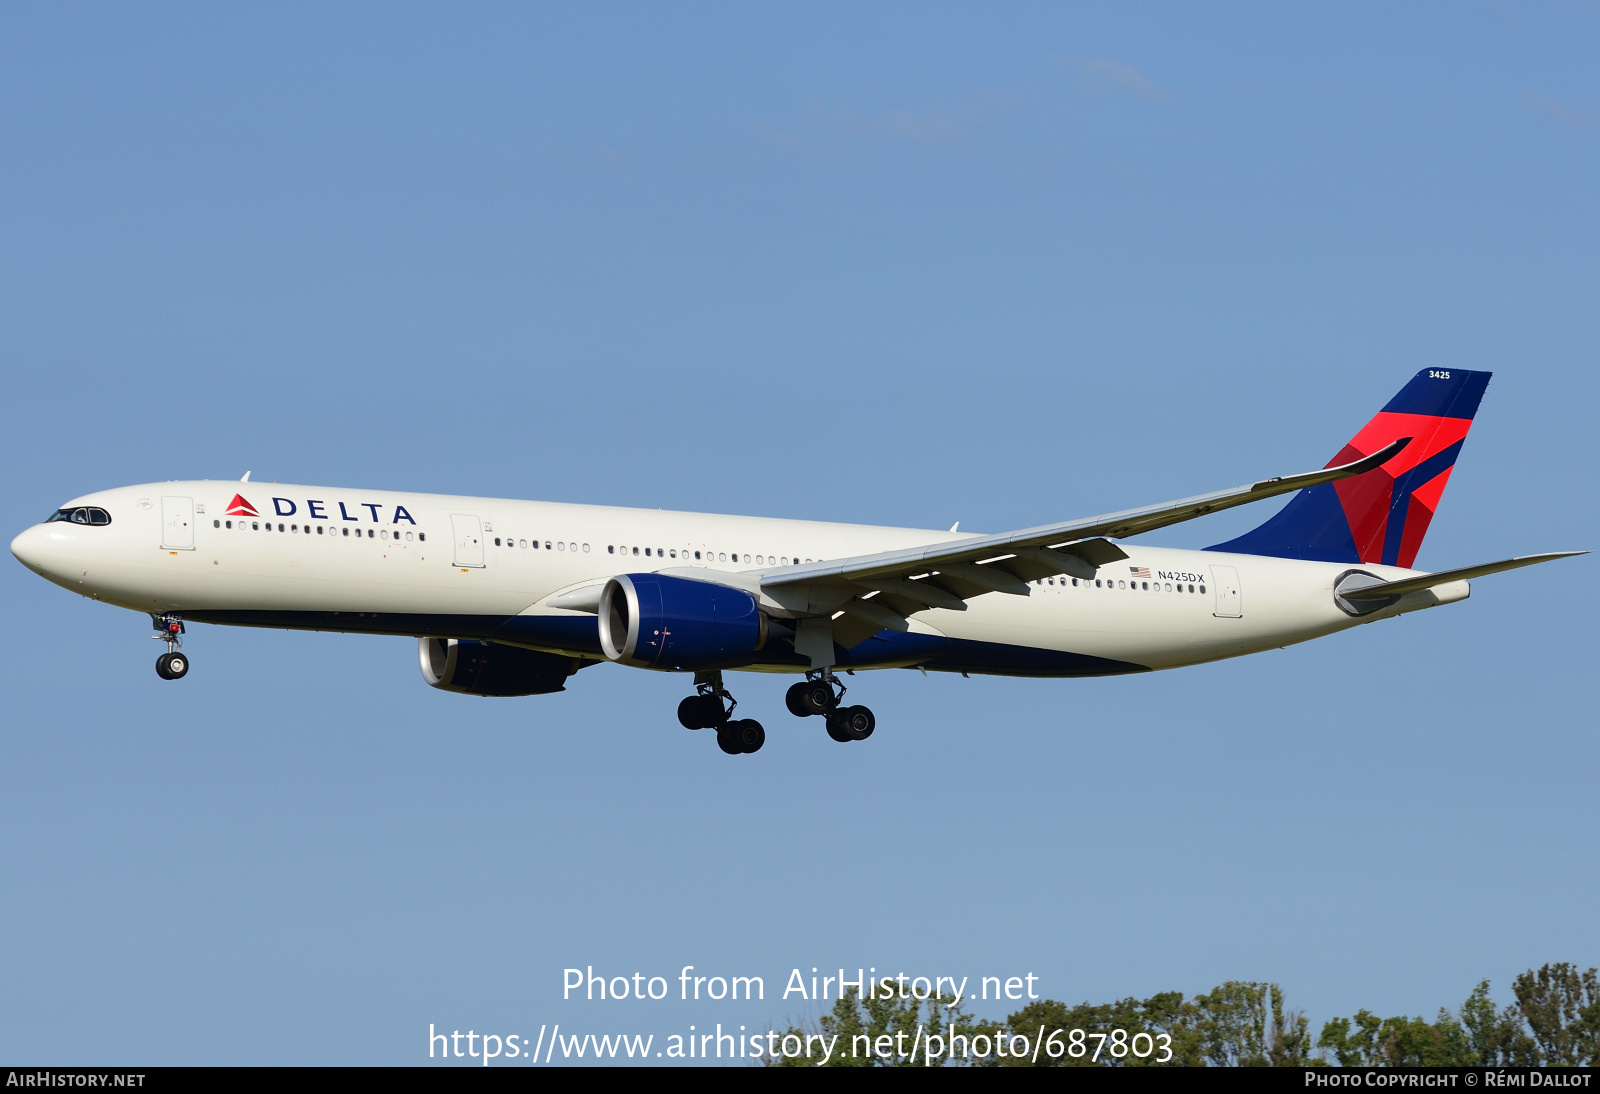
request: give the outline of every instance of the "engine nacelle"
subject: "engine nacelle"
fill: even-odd
[[[423,677],[429,685],[442,690],[482,696],[521,696],[564,691],[564,680],[576,670],[572,659],[554,654],[478,641],[432,638],[419,638],[419,661]]]
[[[712,582],[643,573],[612,577],[602,592],[598,617],[601,648],[610,660],[638,667],[674,670],[700,670],[743,665],[767,643],[768,622],[751,593]]]

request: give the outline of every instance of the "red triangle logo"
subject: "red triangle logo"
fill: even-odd
[[[226,515],[247,516],[259,516],[257,510],[239,494],[235,494],[226,511]]]

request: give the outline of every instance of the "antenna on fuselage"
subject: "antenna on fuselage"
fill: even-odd
[[[239,481],[244,482],[248,482],[251,472],[247,470],[244,474]]]

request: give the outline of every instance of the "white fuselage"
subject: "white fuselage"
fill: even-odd
[[[599,648],[584,637],[595,616],[548,605],[550,599],[621,574],[692,568],[747,585],[762,572],[812,560],[834,559],[963,538],[950,532],[582,505],[277,484],[191,481],[134,486],[87,495],[68,504],[101,507],[112,516],[104,527],[57,522],[33,526],[17,537],[11,549],[28,567],[69,590],[130,609],[224,623],[483,638],[594,659]],[[984,645],[987,661],[971,670],[1034,675],[1084,675],[1085,671],[1050,672],[1040,653],[1068,653],[1125,666],[1111,671],[1170,668],[1284,646],[1392,615],[1465,598],[1466,581],[1411,594],[1381,610],[1355,618],[1338,607],[1332,587],[1348,565],[1123,544],[1128,560],[1100,567],[1098,582],[1059,577],[1029,584],[1029,596],[992,593],[971,599],[965,612],[931,608],[912,617],[912,633]],[[861,667],[917,665],[923,657],[902,651]],[[1370,564],[1360,568],[1388,581],[1415,572]],[[1023,668],[1014,671],[991,647],[1015,648]],[[752,664],[752,670],[804,671],[789,664]],[[257,515],[241,515],[234,495],[248,498]],[[521,620],[532,629],[501,631],[505,620]]]

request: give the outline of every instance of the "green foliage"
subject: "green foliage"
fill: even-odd
[[[1570,964],[1558,963],[1520,974],[1513,984],[1517,1002],[1498,1011],[1489,996],[1489,981],[1481,981],[1455,1015],[1442,1008],[1434,1022],[1404,1017],[1382,1018],[1362,1009],[1350,1019],[1336,1018],[1325,1024],[1316,1043],[1344,1067],[1413,1066],[1580,1066],[1596,1064],[1597,1035],[1600,1031],[1600,988],[1594,968],[1582,973]]]
[[[1600,1063],[1600,973],[1559,962],[1520,974],[1512,986],[1517,1002],[1497,1010],[1487,980],[1480,982],[1455,1014],[1442,1008],[1434,1021],[1405,1016],[1382,1018],[1365,1009],[1326,1022],[1314,1045],[1303,1013],[1285,1009],[1284,994],[1276,984],[1231,980],[1188,1000],[1177,991],[1101,1004],[1033,1000],[1002,1022],[971,1020],[949,995],[922,1001],[896,993],[863,999],[852,988],[810,1027],[792,1026],[783,1034],[806,1047],[802,1054],[766,1059],[768,1066],[820,1066],[830,1044],[826,1066],[1053,1066],[1317,1066],[1331,1061],[1345,1067],[1592,1066]],[[1131,1050],[1138,1034],[1148,1035],[1153,1049],[1142,1057]],[[926,1058],[930,1038],[936,1048],[932,1061]]]
[[[1091,1050],[1077,1058],[1068,1053],[1055,1057],[1044,1051],[1035,1058],[997,1057],[984,1062],[986,1066],[1300,1066],[1314,1066],[1323,1062],[1312,1056],[1308,1021],[1298,1012],[1285,1012],[1283,994],[1276,984],[1230,981],[1187,1002],[1180,992],[1161,993],[1143,1001],[1131,998],[1100,1005],[1084,1003],[1071,1007],[1049,999],[1032,1003],[1008,1017],[1007,1030],[1033,1039],[1057,1031],[1085,1030]],[[1143,1057],[1125,1049],[1120,1056],[1111,1046],[1119,1030],[1130,1042],[1136,1033],[1148,1034],[1157,1049]]]
[[[1528,1026],[1542,1066],[1592,1066],[1597,1063],[1597,1037],[1600,1033],[1600,985],[1595,967],[1582,973],[1569,963],[1545,964],[1536,972],[1531,970],[1518,976],[1513,985],[1517,1008]]]
[[[965,1014],[965,1003],[955,1004],[953,996],[943,993],[924,1001],[891,993],[864,997],[851,987],[813,1027],[790,1026],[780,1039],[798,1036],[804,1048],[800,1053],[764,1059],[767,1066],[891,1067],[898,1066],[928,1067],[926,1040],[937,1037],[937,1044],[949,1047],[952,1031],[959,1037],[982,1036],[991,1048],[996,1034],[1004,1031],[1000,1023],[971,1021]],[[934,1058],[933,1066],[945,1066],[947,1050]],[[949,1062],[961,1067],[968,1061],[958,1058]],[[823,1059],[831,1044],[831,1055]]]

